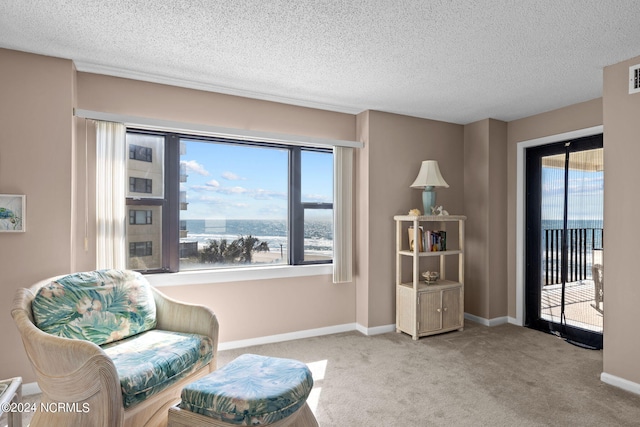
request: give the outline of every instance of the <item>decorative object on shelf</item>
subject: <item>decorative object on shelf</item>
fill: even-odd
[[[431,284],[437,282],[437,281],[439,277],[439,272],[433,271],[426,271],[422,273],[422,276],[425,280],[427,284]]]
[[[422,194],[424,213],[431,212],[433,207],[435,206],[436,198],[435,187],[443,187],[448,188],[449,186],[442,176],[439,169],[438,162],[435,160],[426,160],[422,162],[418,176],[410,187],[424,189]]]
[[[4,194],[0,194],[0,232],[25,232],[25,219],[26,199],[25,195]]]
[[[448,211],[447,211],[443,209],[443,206],[435,206],[431,208],[431,214],[433,215],[440,216],[449,215]]]
[[[410,216],[421,216],[421,212],[420,210],[416,208],[417,209],[411,209],[408,214]]]
[[[421,226],[419,227],[418,228],[418,240],[419,244],[418,249],[419,253],[424,251],[424,231],[422,226]],[[413,226],[408,228],[409,247],[412,252],[414,249],[414,239],[415,235]]]

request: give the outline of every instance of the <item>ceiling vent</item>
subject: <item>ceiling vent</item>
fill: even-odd
[[[640,64],[629,67],[629,94],[637,93],[640,92]]]

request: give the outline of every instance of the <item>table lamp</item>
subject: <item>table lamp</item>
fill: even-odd
[[[443,178],[440,172],[437,160],[426,160],[422,162],[419,174],[411,186],[413,188],[419,188],[423,189],[422,197],[423,201],[424,215],[432,215],[432,208],[435,207],[436,199],[435,187],[443,187],[448,188],[449,186]]]

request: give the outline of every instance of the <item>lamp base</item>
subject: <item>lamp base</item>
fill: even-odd
[[[423,210],[423,215],[432,215],[432,210],[435,206],[436,201],[436,197],[435,188],[432,186],[428,186],[424,188],[422,195],[423,205],[424,212]]]

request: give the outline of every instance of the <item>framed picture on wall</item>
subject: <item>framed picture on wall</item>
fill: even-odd
[[[26,195],[0,194],[0,232],[25,232],[26,207]]]

